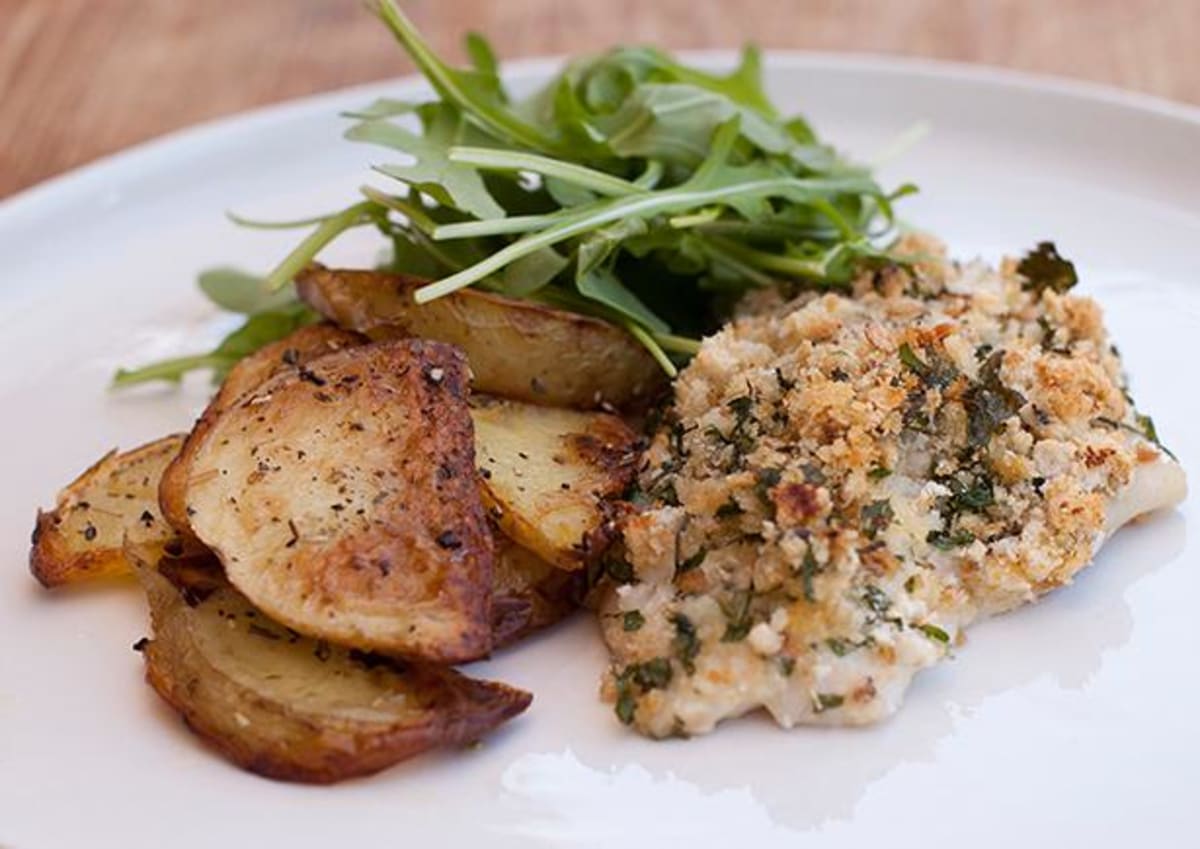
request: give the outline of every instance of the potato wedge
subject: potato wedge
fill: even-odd
[[[267,777],[323,784],[376,772],[428,749],[471,742],[524,710],[532,699],[528,693],[500,684],[469,679],[449,669],[395,661],[306,638],[266,617],[215,573],[196,561],[181,568],[182,558],[164,559],[155,568],[152,549],[138,569],[150,603],[153,638],[141,643],[148,684],[185,719],[187,726],[237,765]],[[173,569],[173,581],[163,575]]]
[[[537,631],[556,623],[576,609],[583,591],[584,573],[564,571],[497,533],[493,590],[492,615],[493,648],[506,647]]]
[[[219,556],[232,584],[268,615],[302,633],[358,648],[443,663],[463,662],[485,656],[490,648],[490,613],[493,549],[476,479],[470,415],[465,400],[467,373],[464,357],[449,345],[404,339],[342,350],[271,378],[216,417],[189,454],[185,474],[185,501],[192,532]]]
[[[483,499],[493,520],[509,538],[562,569],[580,569],[604,551],[615,533],[610,502],[626,490],[636,474],[638,438],[618,417],[602,413],[570,411],[496,399],[478,399],[470,412],[475,426],[476,458],[481,471]]]
[[[360,270],[333,270],[314,265],[304,270],[296,279],[300,297],[330,320],[375,339],[414,337],[433,339],[457,345],[465,351],[473,373],[473,387],[478,391],[551,406],[593,409],[605,402],[621,408],[651,394],[665,382],[665,375],[644,347],[624,331],[598,319],[471,289],[463,290],[421,306],[413,302],[412,293],[427,281],[407,276]]]
[[[124,453],[109,452],[58,494],[56,508],[48,512],[38,511],[29,560],[31,572],[38,581],[49,588],[128,573],[129,567],[122,547],[126,534],[137,540],[172,537],[173,533],[161,517],[157,500],[159,481],[166,467],[178,454],[184,442],[183,434],[168,436]]]
[[[302,368],[314,359],[345,348],[363,344],[366,340],[360,335],[329,325],[311,325],[302,328],[242,359],[230,370],[217,393],[197,422],[178,456],[163,473],[158,495],[160,509],[169,524],[181,534],[192,535],[186,509],[186,471],[192,455],[215,420],[241,397],[277,374]]]

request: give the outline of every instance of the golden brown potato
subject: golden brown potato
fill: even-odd
[[[439,343],[405,340],[346,349],[312,361],[305,367],[276,375],[218,415],[196,443],[184,472],[186,509],[193,533],[219,556],[232,583],[269,616],[303,633],[357,648],[451,664],[483,657],[490,648],[490,608],[493,561],[492,540],[477,487],[470,417],[466,402],[466,364],[459,351]]]
[[[636,471],[637,437],[618,417],[602,413],[586,413],[493,399],[478,399],[471,411],[475,429],[476,458],[480,468],[484,501],[494,521],[509,538],[560,568],[571,570],[580,568],[604,551],[615,532],[610,502],[628,489]]]
[[[127,532],[134,540],[146,540],[173,535],[160,514],[157,502],[157,491],[163,471],[180,450],[185,437],[177,433],[124,453],[110,452],[59,493],[55,509],[49,512],[38,511],[29,560],[32,574],[47,588],[129,573],[130,569],[122,549]]]
[[[195,425],[178,456],[163,473],[158,495],[159,504],[163,515],[173,528],[181,534],[191,536],[185,501],[186,470],[196,446],[203,440],[205,434],[222,412],[244,395],[278,373],[299,370],[314,359],[339,350],[365,343],[365,339],[357,334],[329,325],[312,325],[298,329],[283,339],[268,345],[241,360],[230,370],[219,390]]]
[[[411,294],[428,280],[374,271],[334,270],[312,265],[297,277],[297,288],[302,299],[333,322],[380,340],[414,336],[455,344],[465,351],[473,373],[474,389],[504,397],[553,406],[593,409],[605,402],[621,408],[650,394],[666,381],[663,372],[644,347],[623,330],[601,320],[468,288],[420,306],[414,302]]]
[[[328,783],[379,771],[424,750],[471,742],[529,706],[531,695],[502,684],[472,680],[446,668],[400,662],[306,638],[266,617],[219,577],[219,569],[206,571],[202,562],[167,557],[154,568],[154,549],[136,552],[151,611],[153,638],[141,644],[149,684],[183,717],[188,727],[236,764],[261,775],[291,781]]]
[[[576,609],[583,591],[584,573],[563,571],[498,533],[495,538],[496,545],[492,611],[493,647],[498,648],[508,646],[533,633],[558,622]]]

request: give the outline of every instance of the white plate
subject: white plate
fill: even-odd
[[[1200,769],[1196,540],[1186,533],[1198,503],[1122,532],[1075,585],[1040,604],[978,627],[954,660],[921,675],[897,718],[868,730],[779,730],[758,717],[729,723],[712,737],[653,743],[624,731],[595,694],[605,653],[585,616],[477,670],[534,691],[532,710],[474,750],[422,757],[376,777],[323,789],[274,783],[237,771],[196,742],[141,682],[141,660],[129,647],[145,630],[141,601],[131,588],[109,588],[49,596],[24,573],[34,509],[102,451],[186,427],[203,400],[204,386],[110,395],[104,385],[114,367],[200,347],[220,324],[191,286],[197,270],[221,262],[265,269],[295,235],[241,231],[222,218],[225,209],[286,218],[331,208],[350,196],[377,152],[340,142],[338,112],[380,95],[413,96],[420,84],[406,80],[306,100],[178,134],[51,182],[0,205],[0,404],[5,486],[0,498],[0,628],[0,845],[11,848],[452,845],[483,839],[489,847],[654,845],[839,846],[936,846],[958,837],[977,847],[1027,845],[1183,845],[1191,829]],[[920,119],[934,131],[884,175],[918,181],[923,194],[903,207],[907,218],[945,236],[957,255],[996,258],[1050,237],[1080,266],[1087,291],[1099,297],[1134,380],[1135,396],[1188,468],[1200,457],[1200,404],[1194,361],[1200,330],[1200,112],[1105,90],[948,66],[859,58],[774,54],[767,65],[770,90],[785,107],[805,110],[827,137],[867,155]],[[511,81],[524,90],[554,67],[542,60],[514,65]],[[335,253],[352,262],[374,259],[371,241],[342,244]],[[706,54],[705,64],[728,64],[729,55]]]

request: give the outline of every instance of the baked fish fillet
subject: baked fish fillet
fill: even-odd
[[[895,267],[864,274],[847,294],[807,294],[785,303],[767,298],[709,340],[676,383],[674,402],[653,440],[640,479],[639,510],[626,522],[623,551],[608,563],[600,617],[613,662],[603,685],[621,720],[649,736],[704,734],[723,719],[763,707],[784,727],[799,723],[864,724],[897,711],[914,673],[943,659],[975,619],[1014,608],[1072,580],[1116,529],[1137,516],[1179,503],[1187,491],[1183,471],[1158,443],[1151,422],[1135,411],[1094,301],[1067,293],[1061,277],[1042,280],[1044,268],[1008,260],[998,270],[934,258],[909,269]],[[941,247],[916,238],[907,248],[940,257]],[[1039,249],[1053,272],[1061,261],[1046,244]]]

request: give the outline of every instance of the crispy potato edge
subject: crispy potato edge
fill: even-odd
[[[88,510],[88,492],[94,487],[103,487],[106,480],[147,460],[152,461],[166,453],[177,453],[184,440],[184,434],[170,434],[124,452],[112,449],[92,464],[58,493],[55,507],[48,511],[39,509],[35,520],[28,563],[31,574],[44,588],[51,589],[97,580],[121,577],[129,574],[130,566],[120,542],[104,543],[85,538],[74,543],[66,537],[63,526],[69,517],[69,511],[78,506]],[[159,508],[153,497],[145,501],[130,497],[119,514],[107,513],[102,517],[105,522],[121,521],[125,532],[150,511],[152,521],[163,522],[152,513]]]

